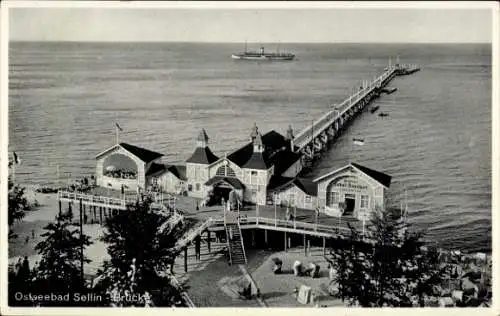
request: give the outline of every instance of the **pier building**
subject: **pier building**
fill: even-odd
[[[151,173],[160,167],[159,162],[163,154],[125,143],[118,143],[102,152],[96,156],[96,184],[99,186],[119,190],[133,191],[140,190],[145,190],[150,182]]]
[[[302,154],[292,151],[291,142],[293,132],[290,127],[285,137],[274,130],[262,135],[255,123],[251,130],[248,143],[234,151],[221,157],[217,157],[210,149],[208,145],[208,135],[203,128],[196,141],[196,148],[192,155],[186,160],[185,169],[185,178],[178,177],[175,173],[183,166],[174,166],[170,168],[165,168],[164,174],[159,174],[157,181],[166,192],[179,194],[179,190],[184,191],[186,195],[204,199],[212,196],[216,199],[228,201],[229,195],[233,190],[239,200],[264,205],[268,199],[268,188],[270,183],[274,183],[277,176],[294,177],[302,170]]]
[[[418,71],[419,67],[396,64],[388,66],[381,75],[369,81],[363,81],[359,90],[339,104],[331,105],[325,114],[295,135],[290,125],[285,136],[273,130],[262,135],[255,123],[249,134],[249,142],[232,152],[219,157],[210,150],[208,133],[203,128],[197,137],[194,151],[184,164],[169,165],[159,162],[162,154],[124,143],[120,143],[97,155],[97,184],[104,187],[129,190],[153,188],[169,193],[181,194],[198,198],[206,202],[218,203],[222,201],[248,202],[260,205],[276,204],[320,211],[333,216],[346,212],[359,219],[363,218],[378,206],[383,206],[385,192],[390,187],[391,176],[358,164],[352,163],[314,179],[305,179],[297,177],[304,167],[308,167],[328,149],[328,145],[334,141],[357,115],[361,113],[373,99],[379,98],[381,93],[396,76],[404,76]]]

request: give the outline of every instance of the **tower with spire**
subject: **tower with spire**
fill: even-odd
[[[196,140],[196,147],[193,153],[186,161],[186,172],[187,176],[188,192],[190,196],[199,197],[204,197],[206,193],[205,183],[209,180],[208,166],[219,159],[209,148],[208,143],[209,138],[205,129],[202,128]]]
[[[208,146],[208,142],[209,138],[204,128],[203,127],[197,139],[197,147],[202,148],[207,148]]]

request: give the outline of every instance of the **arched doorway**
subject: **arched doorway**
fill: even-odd
[[[365,209],[368,207],[369,195],[369,188],[366,182],[357,177],[349,176],[342,176],[332,180],[327,186],[326,191],[326,206],[341,211],[343,216],[352,216],[358,209]]]
[[[210,204],[215,205],[221,204],[223,199],[226,203],[229,199],[230,192],[233,190],[233,187],[228,183],[224,181],[219,181],[213,185],[212,196],[210,203]]]

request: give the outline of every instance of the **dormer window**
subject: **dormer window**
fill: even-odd
[[[235,172],[231,167],[227,165],[227,161],[225,161],[226,163],[218,168],[216,172],[217,177],[218,176],[225,177],[236,177],[236,173]]]

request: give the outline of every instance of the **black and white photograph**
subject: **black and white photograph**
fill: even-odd
[[[251,2],[3,1],[2,5],[1,150],[1,294],[0,315],[51,314],[51,310],[88,314],[96,306],[101,314],[121,308],[135,314],[137,310],[169,312],[159,308],[271,308],[334,309],[343,314],[366,309],[437,308],[440,313],[467,308],[467,315],[494,315],[500,313],[493,293],[497,281],[495,210],[498,205],[498,87],[499,5],[496,1],[432,3],[400,2]]]

